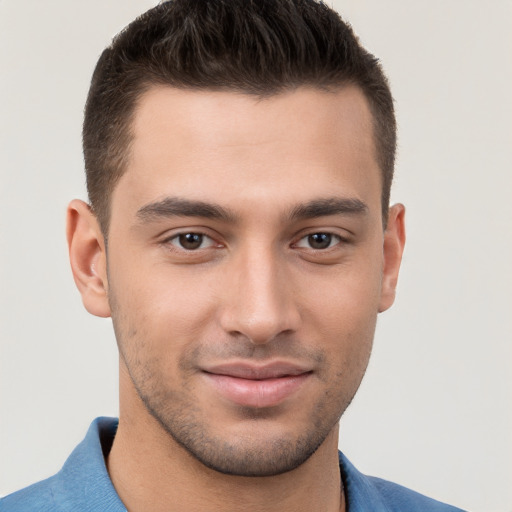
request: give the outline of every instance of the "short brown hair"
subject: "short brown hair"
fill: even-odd
[[[112,44],[103,51],[93,75],[85,110],[83,130],[83,146],[89,199],[105,235],[108,231],[110,194],[127,166],[131,137],[131,122],[138,98],[153,85],[167,85],[178,88],[204,90],[229,90],[262,96],[268,96],[304,85],[327,89],[353,84],[361,88],[367,99],[374,118],[374,135],[378,162],[382,172],[382,215],[386,222],[396,149],[396,125],[392,97],[387,80],[376,58],[361,46],[349,25],[343,22],[339,15],[322,2],[314,0],[172,0],[160,4],[140,16],[114,38]]]

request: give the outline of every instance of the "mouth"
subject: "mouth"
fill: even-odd
[[[312,370],[288,363],[277,362],[259,366],[251,364],[226,364],[204,369],[203,373],[209,385],[224,398],[236,405],[255,408],[261,408],[277,406],[298,391],[312,375]]]

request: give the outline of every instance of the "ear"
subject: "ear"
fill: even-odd
[[[88,312],[94,315],[102,317],[110,317],[110,311],[108,296],[107,263],[105,241],[98,222],[89,205],[79,200],[73,200],[69,205],[67,211],[67,237],[70,261],[74,279],[82,298],[83,303]]]
[[[384,234],[383,249],[383,269],[381,295],[379,308],[379,312],[385,311],[393,304],[395,297],[395,293],[401,261],[405,243],[405,207],[401,204],[396,204],[390,208],[389,213],[387,226]]]

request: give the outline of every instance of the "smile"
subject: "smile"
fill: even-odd
[[[312,372],[292,365],[282,364],[272,364],[261,367],[257,367],[249,365],[222,365],[203,371],[208,383],[217,392],[226,399],[238,405],[247,407],[262,408],[276,406],[298,391],[311,376]]]

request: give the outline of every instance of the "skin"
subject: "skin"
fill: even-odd
[[[338,421],[357,390],[369,361],[377,314],[392,306],[404,242],[404,206],[391,206],[386,230],[381,217],[381,178],[375,155],[371,114],[363,94],[353,86],[330,92],[304,88],[263,99],[231,92],[188,91],[156,86],[141,97],[133,122],[133,138],[128,167],[112,194],[108,249],[96,219],[86,204],[75,199],[68,209],[68,237],[73,274],[88,312],[100,316],[112,316],[120,353],[120,424],[107,464],[114,486],[129,510],[232,511],[243,509],[258,511],[345,510],[337,457]],[[240,405],[218,391],[208,371],[221,364],[265,365],[277,362],[300,367],[306,376],[284,398],[270,405],[251,394],[249,404]]]

